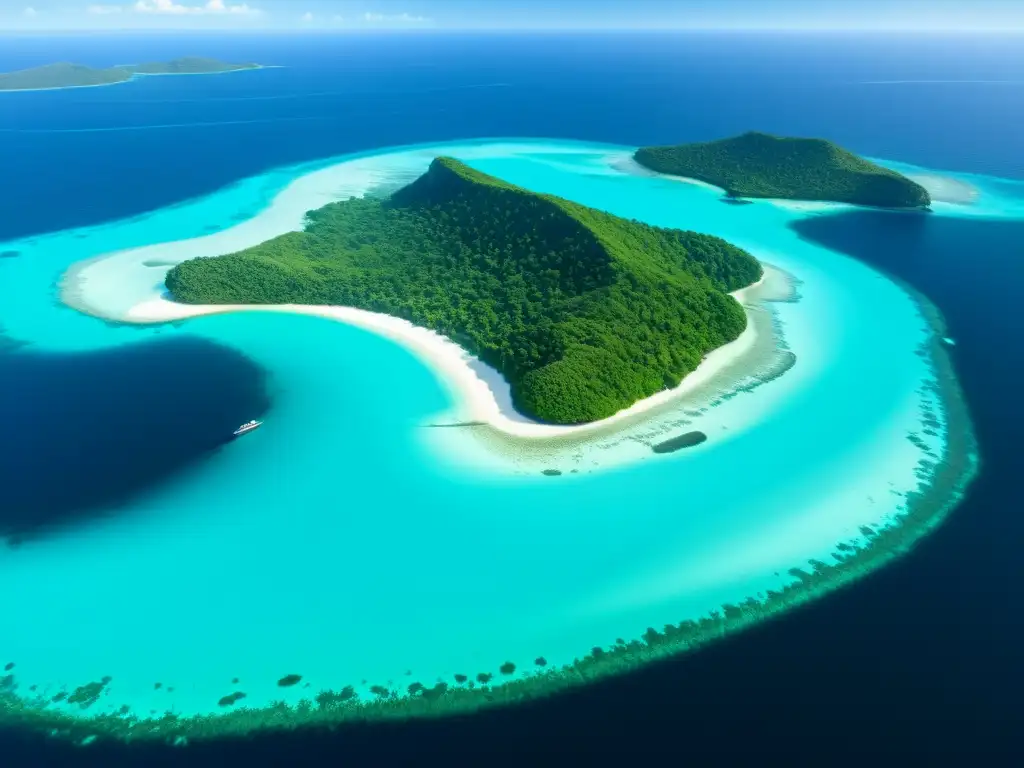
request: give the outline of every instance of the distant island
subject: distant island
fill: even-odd
[[[784,138],[756,132],[749,132],[737,137],[717,141],[669,146],[642,147],[635,152],[634,159],[641,165],[656,172],[695,179],[720,187],[732,198],[774,198],[813,201],[829,201],[890,208],[926,208],[931,202],[929,194],[924,187],[896,172],[868,161],[826,140],[807,138]]]
[[[235,254],[184,261],[169,271],[165,283],[174,300],[194,304],[292,304],[349,306],[400,317],[453,339],[507,377],[517,410],[546,422],[572,425],[602,419],[681,381],[710,351],[737,338],[747,325],[744,310],[729,293],[759,281],[763,268],[750,254],[717,237],[630,221],[550,195],[533,193],[482,173],[454,159],[439,156],[420,178],[386,198],[354,198],[309,212],[304,231],[289,233]]]
[[[139,75],[182,75],[217,74],[262,68],[256,63],[237,64],[229,64],[212,59],[196,57],[185,57],[162,63],[148,63],[133,65],[123,65],[100,69],[72,63],[58,63],[7,73],[0,73],[0,91],[38,90],[111,85],[126,82]]]

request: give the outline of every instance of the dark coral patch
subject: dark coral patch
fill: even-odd
[[[707,435],[699,431],[691,431],[652,446],[653,453],[670,453],[684,448],[691,447],[701,444],[707,440]]]
[[[78,704],[80,708],[85,709],[95,704],[99,697],[103,692],[107,685],[111,680],[110,676],[106,676],[98,682],[94,682],[78,687],[67,699],[68,703],[74,704]]]
[[[246,697],[246,693],[238,691],[221,698],[218,703],[221,707],[233,706],[237,701]]]
[[[324,709],[339,705],[355,699],[357,695],[353,686],[350,685],[345,687],[339,692],[325,690],[318,694],[315,699],[319,707]]]
[[[435,700],[441,698],[448,690],[448,684],[444,682],[440,682],[430,688],[425,688],[422,692],[422,698],[429,700]]]
[[[290,687],[299,683],[302,679],[300,675],[294,674],[289,674],[278,680],[278,686],[283,687]]]

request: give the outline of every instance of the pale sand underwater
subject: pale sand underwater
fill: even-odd
[[[925,188],[933,201],[958,205],[970,205],[976,203],[980,195],[980,190],[966,181],[936,174],[920,174],[908,173],[907,176]]]
[[[185,305],[171,301],[162,283],[168,268],[189,258],[215,256],[235,252],[303,227],[306,213],[334,201],[374,193],[414,179],[436,154],[415,151],[395,154],[396,161],[383,172],[377,158],[356,159],[309,173],[293,182],[256,216],[219,233],[106,255],[73,265],[61,282],[61,299],[69,306],[108,320],[138,324],[162,323],[215,314],[244,311],[289,312],[340,321],[374,332],[405,347],[433,370],[454,398],[455,406],[430,426],[468,425],[477,428],[477,436],[498,465],[546,465],[579,451],[578,443],[564,438],[603,440],[638,426],[646,415],[695,408],[771,367],[780,368],[782,338],[765,309],[765,302],[787,300],[793,293],[790,277],[767,264],[761,281],[731,294],[744,306],[748,325],[738,338],[710,352],[699,366],[677,385],[644,399],[606,419],[580,425],[551,425],[533,421],[514,409],[510,387],[501,374],[446,337],[399,318],[351,307],[282,305],[270,306],[216,305]],[[524,152],[523,146],[498,144],[486,148],[459,147],[460,155]],[[602,464],[619,464],[626,458],[603,456]]]

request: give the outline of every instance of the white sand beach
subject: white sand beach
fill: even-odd
[[[223,231],[189,239],[155,244],[112,253],[78,263],[65,274],[60,286],[63,303],[89,314],[121,323],[154,324],[220,313],[245,311],[284,312],[317,316],[364,328],[404,346],[432,369],[451,395],[455,407],[431,426],[469,425],[502,456],[515,456],[515,462],[550,461],[555,454],[578,456],[581,443],[594,444],[653,428],[651,421],[690,407],[696,408],[778,364],[783,355],[771,317],[762,302],[789,298],[794,289],[788,276],[766,264],[762,281],[732,294],[747,311],[748,325],[738,339],[713,351],[677,387],[657,393],[608,418],[583,425],[566,426],[537,423],[514,410],[509,385],[498,372],[449,339],[399,318],[349,307],[284,305],[183,305],[169,299],[163,282],[169,268],[187,259],[229,254],[303,227],[306,213],[329,203],[404,185],[423,173],[437,152],[411,148],[388,155],[356,158],[304,174],[283,188],[260,213]],[[471,145],[452,147],[452,153],[462,158],[536,151],[538,146],[497,143],[485,147]]]
[[[631,175],[658,178],[699,187],[719,192],[725,193],[723,189],[710,183],[693,178],[658,172],[644,166],[635,160],[632,152],[615,155],[609,158],[609,166],[617,171]]]
[[[653,395],[606,419],[582,425],[569,426],[543,424],[531,420],[514,410],[509,385],[499,372],[488,366],[457,344],[435,332],[389,315],[344,306],[274,305],[185,305],[159,296],[137,304],[122,317],[121,321],[144,324],[167,322],[213,314],[244,311],[285,312],[317,316],[353,325],[376,333],[405,347],[436,372],[455,397],[457,409],[452,418],[465,422],[482,422],[508,435],[519,437],[552,437],[598,430],[670,402],[682,402],[686,395],[709,381],[724,369],[739,362],[754,349],[758,338],[758,325],[748,316],[747,328],[736,340],[712,351],[699,366],[676,387]],[[758,283],[731,294],[742,304],[750,301],[774,272],[767,266],[765,275]]]

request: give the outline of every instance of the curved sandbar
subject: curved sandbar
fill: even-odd
[[[606,419],[580,425],[551,425],[530,420],[512,407],[507,384],[499,372],[487,366],[450,339],[400,318],[351,307],[295,305],[186,305],[161,297],[137,304],[115,320],[143,324],[169,322],[216,314],[247,311],[286,312],[323,317],[369,330],[404,346],[437,371],[458,396],[456,410],[449,416],[453,421],[484,423],[505,434],[525,438],[554,437],[598,431],[671,402],[681,406],[691,404],[685,397],[716,379],[725,370],[757,362],[764,348],[757,342],[766,330],[754,315],[752,307],[763,301],[786,296],[789,290],[786,275],[764,264],[766,274],[758,282],[731,294],[747,309],[748,325],[739,338],[710,352],[701,364],[676,387],[644,399]],[[70,306],[76,306],[71,281],[62,296]]]
[[[82,303],[80,281],[89,265],[69,272],[62,283],[62,300],[70,306],[110,320],[140,324],[164,323],[233,312],[281,312],[316,316],[362,328],[400,344],[430,367],[453,395],[454,409],[425,426],[461,426],[494,448],[500,464],[515,456],[517,466],[524,468],[563,459],[567,451],[578,449],[580,440],[604,440],[665,412],[702,407],[717,394],[731,390],[744,382],[773,370],[782,373],[792,364],[792,355],[780,347],[781,335],[773,323],[768,302],[788,300],[794,293],[789,276],[765,263],[761,281],[731,294],[744,306],[748,326],[737,339],[710,352],[696,369],[678,385],[642,400],[608,418],[582,425],[549,425],[530,420],[514,409],[508,384],[501,374],[444,336],[400,318],[350,307],[294,305],[185,305],[160,296],[135,304],[122,314],[105,316]]]
[[[715,397],[759,377],[767,380],[782,374],[793,365],[794,356],[782,349],[780,330],[766,302],[790,299],[793,295],[792,279],[768,264],[759,282],[732,293],[747,313],[747,326],[738,338],[709,352],[701,364],[677,385],[642,400],[608,418],[573,426],[545,424],[530,419],[514,409],[509,386],[501,374],[449,339],[402,319],[351,307],[293,305],[197,305],[172,302],[161,285],[168,268],[187,259],[231,253],[302,227],[302,216],[295,215],[303,201],[303,212],[326,202],[317,187],[331,183],[334,198],[365,194],[381,184],[379,177],[361,174],[358,160],[299,179],[253,219],[213,235],[122,252],[84,262],[69,270],[62,282],[62,298],[68,305],[106,319],[137,324],[161,323],[221,313],[245,311],[284,312],[317,316],[357,326],[399,343],[434,370],[454,398],[452,411],[428,422],[427,426],[463,426],[475,444],[483,443],[489,450],[476,457],[492,465],[512,466],[525,472],[554,463],[564,470],[580,465],[580,447],[625,437],[642,424],[650,440],[678,425],[675,420],[658,429],[657,418],[706,406]],[[630,457],[604,455],[589,467],[646,458],[649,454],[639,452]],[[123,282],[134,283],[133,272],[139,275],[139,291],[123,292]],[[476,453],[455,449],[460,454]]]

